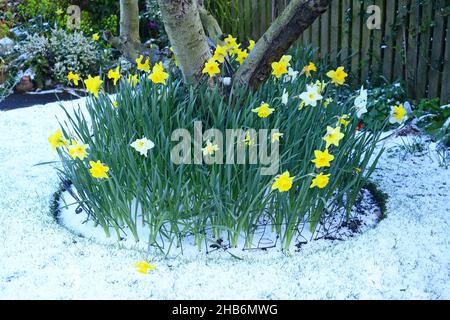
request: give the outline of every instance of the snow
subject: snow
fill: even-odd
[[[126,249],[80,237],[58,224],[52,216],[49,208],[50,200],[58,185],[56,170],[50,166],[34,166],[38,163],[57,160],[47,141],[47,136],[58,127],[56,116],[63,118],[63,112],[56,103],[0,113],[0,298],[7,299],[196,299],[435,299],[450,299],[450,200],[450,170],[440,167],[433,145],[424,151],[411,155],[400,149],[403,141],[394,137],[387,140],[388,147],[396,146],[383,156],[373,178],[390,197],[387,204],[387,216],[377,227],[346,241],[316,241],[303,247],[300,253],[283,253],[277,250],[241,252],[239,261],[223,251],[207,255],[181,256],[167,259],[157,254],[148,255],[145,251]],[[132,264],[145,259],[157,265],[157,269],[146,275],[138,274]],[[69,106],[83,101],[67,102]]]

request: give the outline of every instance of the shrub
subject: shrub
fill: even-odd
[[[47,78],[52,79],[58,83],[65,83],[67,80],[67,75],[71,70],[86,77],[89,73],[95,73],[99,72],[99,67],[105,64],[108,59],[108,52],[106,57],[102,56],[103,51],[92,40],[77,32],[68,32],[60,29],[52,31],[50,36],[48,37],[37,34],[28,37],[21,47],[21,52],[28,56],[27,63],[34,70],[37,75],[38,83]]]
[[[424,99],[420,101],[420,102],[412,114],[417,118],[417,125],[425,130],[429,134],[433,137],[434,140],[442,142],[444,146],[450,147],[450,105],[440,106],[440,101],[438,97],[433,99]]]
[[[141,74],[138,86],[134,88],[123,77],[117,88],[117,95],[114,99],[100,92],[98,98],[91,96],[87,99],[87,111],[67,112],[68,122],[63,124],[61,137],[57,134],[51,138],[62,160],[61,175],[72,182],[79,195],[79,203],[109,236],[112,228],[120,239],[124,225],[129,227],[135,239],[139,239],[138,229],[143,226],[149,230],[148,244],[167,252],[174,246],[178,246],[184,237],[193,234],[199,247],[206,241],[226,239],[235,247],[240,236],[245,237],[246,246],[250,245],[258,226],[265,225],[278,235],[284,248],[288,248],[308,223],[311,231],[326,227],[328,222],[338,210],[345,209],[348,215],[362,188],[373,171],[378,158],[373,158],[380,130],[362,133],[357,131],[358,120],[352,110],[354,97],[342,95],[339,87],[329,84],[322,92],[323,98],[315,107],[301,105],[298,96],[305,91],[307,84],[320,80],[301,76],[291,82],[271,78],[256,91],[250,92],[241,87],[228,87],[219,83],[213,87],[205,81],[196,89],[184,87],[179,80],[169,78],[166,85],[152,83],[145,74]],[[200,121],[204,130],[214,128],[223,132],[227,129],[242,129],[244,133],[251,129],[277,129],[284,135],[269,148],[280,148],[280,170],[270,175],[262,175],[261,164],[243,164],[218,164],[176,165],[171,159],[171,152],[176,143],[170,138],[176,129],[186,129],[192,134],[195,121]],[[243,135],[233,146],[242,146],[248,155],[254,147],[260,150],[266,140],[254,135]],[[76,140],[79,144],[89,144],[88,155],[72,159],[63,139]],[[155,146],[145,157],[134,150],[130,144],[144,136],[154,142]],[[317,150],[328,150],[334,157],[330,167],[317,168],[313,162]],[[344,134],[338,146],[326,146],[324,139],[328,128],[332,127]],[[329,180],[317,187],[317,177],[329,174]],[[267,102],[273,112],[266,117],[268,109],[257,109]],[[105,173],[96,160],[107,166],[106,179],[100,179]],[[286,101],[280,97],[287,92],[290,98]],[[201,146],[194,144],[193,149],[203,147],[207,142],[203,141]],[[90,167],[98,167],[93,177]],[[230,152],[225,145],[223,152]],[[296,176],[290,186],[290,178]],[[285,183],[273,183],[283,179]]]

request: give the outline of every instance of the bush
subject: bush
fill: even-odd
[[[438,97],[433,99],[424,99],[420,101],[420,102],[412,114],[417,118],[417,125],[425,130],[429,134],[432,136],[435,141],[439,141],[443,143],[446,147],[450,147],[450,105],[440,106],[440,101]]]
[[[198,245],[210,240],[210,234],[217,240],[221,238],[236,246],[240,236],[244,236],[247,247],[251,242],[258,225],[266,225],[279,236],[285,249],[300,235],[304,226],[308,224],[311,231],[326,227],[327,223],[339,209],[346,209],[348,216],[362,188],[373,171],[377,161],[369,161],[374,154],[380,130],[363,133],[357,131],[358,120],[352,110],[354,97],[341,94],[339,87],[328,85],[323,92],[324,99],[315,106],[299,107],[300,102],[296,96],[302,93],[311,79],[301,75],[294,82],[270,79],[255,92],[249,92],[243,87],[229,87],[219,84],[212,88],[205,80],[197,89],[184,87],[179,80],[169,78],[166,85],[154,84],[142,73],[135,89],[124,79],[119,83],[115,100],[101,92],[98,98],[90,96],[87,101],[87,114],[81,111],[67,112],[69,121],[62,128],[62,137],[89,145],[87,157],[72,159],[66,147],[57,148],[62,161],[61,175],[72,182],[80,198],[79,203],[109,236],[112,227],[120,238],[123,226],[128,226],[138,241],[138,228],[145,226],[149,231],[149,244],[165,251],[180,244],[185,236],[194,235]],[[227,129],[242,129],[244,134],[251,129],[278,129],[283,135],[280,139],[280,170],[270,175],[262,175],[262,164],[247,164],[176,165],[171,159],[171,152],[176,143],[170,138],[176,129],[186,129],[192,134],[195,121],[200,121],[204,130],[214,128],[223,132]],[[313,162],[315,151],[327,149],[323,139],[327,132],[327,127],[339,128],[344,135],[338,147],[332,145],[328,149],[334,156],[330,168],[316,168]],[[261,148],[266,140],[254,135],[244,135],[234,143],[248,151]],[[154,142],[155,146],[145,158],[129,145],[144,136]],[[107,179],[94,178],[88,169],[96,164],[90,161],[99,161],[108,166]],[[278,173],[288,172],[295,177],[291,188],[288,182],[278,185],[279,191],[273,189]],[[255,111],[264,101],[276,110],[267,117],[261,119]],[[324,174],[329,174],[329,183],[321,188],[313,187],[315,179]],[[53,135],[53,142],[65,145],[63,138]],[[281,97],[287,92],[290,97],[285,106]],[[324,103],[330,96],[335,100],[325,107]],[[271,148],[278,146],[276,141]]]
[[[96,43],[82,34],[77,32],[69,32],[62,30],[53,30],[49,37],[37,34],[30,36],[22,45],[20,49],[22,53],[28,56],[27,61],[27,65],[31,67],[36,74],[36,81],[41,84],[46,79],[51,79],[59,83],[65,83],[67,80],[67,75],[70,70],[80,74],[84,77],[91,73],[97,73],[102,66],[108,61],[108,52],[106,57],[101,56],[103,52]]]

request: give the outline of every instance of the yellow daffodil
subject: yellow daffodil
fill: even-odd
[[[107,172],[109,171],[109,167],[101,163],[99,159],[97,162],[91,161],[89,161],[89,163],[91,167],[89,170],[92,176],[93,177],[99,179],[107,179],[108,177]]]
[[[332,145],[334,145],[337,147],[339,146],[340,140],[342,140],[344,136],[344,134],[340,132],[341,128],[342,127],[338,126],[335,128],[328,126],[327,129],[327,133],[325,137],[322,139],[326,141],[326,148],[327,148]]]
[[[252,139],[249,131],[247,131],[245,137],[244,141],[243,139],[242,141],[245,145],[250,146],[254,144],[254,140]]]
[[[330,154],[329,153],[327,148],[325,151],[316,150],[314,151],[315,157],[315,159],[311,161],[314,163],[315,163],[316,168],[321,169],[319,168],[326,167],[330,167],[330,162],[334,160],[334,156]]]
[[[120,68],[118,65],[117,68],[115,70],[111,69],[108,72],[108,79],[112,79],[114,84],[115,85],[116,85],[121,76],[120,73]]]
[[[59,147],[69,146],[67,141],[62,135],[62,133],[60,129],[57,130],[57,131],[52,134],[48,137],[48,140],[52,147],[53,152],[54,151]]]
[[[328,76],[331,80],[331,82],[337,86],[342,85],[345,83],[345,80],[348,75],[344,70],[344,67],[340,67],[335,70],[332,70],[327,73],[327,78]]]
[[[403,104],[399,104],[401,105],[391,107],[391,111],[389,121],[391,124],[398,123],[400,124],[404,122],[404,121],[407,117],[407,111],[404,107]]]
[[[247,51],[248,50],[242,50],[238,49],[237,54],[237,56],[236,61],[237,61],[242,65],[248,56],[249,55]]]
[[[99,41],[100,39],[100,37],[98,33],[96,33],[92,35],[92,40],[95,41]]]
[[[179,67],[179,64],[174,51],[173,48],[174,47],[170,47],[169,49],[172,53],[172,60],[177,67]]]
[[[80,79],[80,78],[79,74],[75,73],[71,71],[70,71],[67,77],[68,81],[73,82],[75,86],[78,86]]]
[[[233,50],[238,48],[237,39],[232,36],[233,35],[228,35],[228,37],[224,39],[225,44],[225,48],[228,50]]]
[[[317,188],[321,189],[325,188],[328,184],[329,182],[329,178],[330,174],[325,175],[322,173],[321,173],[313,179],[310,188],[319,187]]]
[[[151,271],[157,270],[156,269],[156,265],[153,265],[146,261],[140,261],[142,262],[138,262],[133,266],[135,267],[137,272],[144,274],[148,274],[150,270]]]
[[[286,66],[290,66],[290,61],[292,60],[292,56],[290,55],[283,55],[280,60],[280,62],[284,63]]]
[[[317,68],[315,64],[312,62],[311,61],[308,65],[303,68],[302,73],[304,73],[307,77],[311,77],[311,72],[317,72]]]
[[[212,58],[207,61],[203,70],[202,69],[202,73],[208,73],[211,79],[214,75],[220,73],[220,71],[219,64],[213,59],[215,58]]]
[[[226,47],[219,45],[218,44],[214,53],[213,58],[214,60],[220,63],[223,63],[225,58],[227,55],[227,51]]]
[[[252,109],[251,111],[255,113],[257,113],[260,118],[266,118],[274,112],[275,110],[274,108],[270,108],[269,104],[265,103],[262,103],[260,107]]]
[[[137,65],[137,70],[143,71],[147,73],[150,71],[150,59],[147,55],[144,62],[144,57],[145,56],[141,55],[135,60]]]
[[[165,72],[161,62],[160,62],[155,65],[154,66],[152,72],[149,76],[148,78],[155,84],[161,84],[165,85],[166,83],[166,81],[169,76],[169,74]]]
[[[212,144],[211,141],[208,140],[206,145],[202,150],[204,156],[210,155],[210,156],[214,154],[215,152],[219,150],[219,148],[217,144]]]
[[[321,93],[325,91],[326,87],[328,84],[327,82],[318,80],[314,83],[314,87],[315,86],[317,87],[319,92]]]
[[[343,124],[345,128],[346,127],[350,124],[349,117],[348,115],[344,115],[340,117],[339,118],[339,122],[342,126]]]
[[[138,76],[137,74],[133,75],[130,74],[127,79],[128,83],[133,87],[135,87],[138,83],[139,81]]]
[[[249,42],[249,44],[248,49],[250,53],[253,49],[255,45],[255,41],[250,39]]]
[[[277,133],[273,133],[271,138],[271,142],[273,143],[275,142],[279,142],[281,137],[283,137],[284,134],[283,133],[275,132]]]
[[[81,143],[79,143],[75,140],[72,140],[72,142],[70,146],[68,146],[68,151],[70,156],[74,159],[78,158],[81,160],[82,160],[87,157],[88,154],[86,150],[89,148],[89,145]]]
[[[283,75],[287,73],[288,73],[287,65],[285,62],[281,61],[279,62],[273,62],[271,66],[272,66],[272,75],[273,75],[278,79]]]
[[[116,100],[112,102],[114,108],[118,108],[119,106],[119,104],[117,100]]]
[[[100,78],[99,76],[93,77],[90,76],[92,75],[89,75],[87,80],[84,81],[87,91],[94,95],[94,96],[98,98],[99,91],[101,87],[103,82]]]
[[[326,109],[333,101],[334,103],[334,99],[330,97],[331,98],[327,98],[324,102],[323,105]]]
[[[272,190],[277,190],[277,188],[279,192],[285,192],[289,191],[292,187],[295,176],[291,177],[289,172],[287,171],[275,178],[275,180],[272,185]]]

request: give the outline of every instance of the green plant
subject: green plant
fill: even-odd
[[[303,77],[293,82],[268,80],[258,91],[250,92],[241,87],[228,88],[221,85],[212,87],[205,80],[197,89],[184,87],[180,81],[169,78],[166,86],[155,85],[143,74],[136,89],[123,79],[118,85],[115,108],[111,97],[100,93],[99,98],[89,97],[87,101],[87,112],[66,110],[68,120],[61,123],[63,137],[89,144],[88,157],[82,160],[71,158],[64,147],[57,149],[62,162],[61,176],[73,183],[80,199],[79,203],[109,236],[112,228],[120,238],[123,227],[127,226],[135,238],[139,239],[138,229],[143,226],[149,230],[148,244],[167,252],[174,246],[179,246],[184,236],[193,235],[199,248],[204,242],[226,239],[235,247],[240,236],[245,236],[246,247],[251,244],[257,226],[264,224],[279,236],[284,248],[288,248],[307,223],[312,231],[325,227],[328,219],[332,219],[334,213],[341,209],[346,211],[348,215],[378,160],[375,150],[384,121],[373,132],[359,133],[356,129],[359,120],[353,114],[346,125],[342,123],[340,116],[352,113],[353,99],[330,85],[323,93],[324,97],[333,96],[336,100],[326,107],[321,104],[298,109],[299,101],[294,96],[304,92],[308,79]],[[204,130],[216,128],[225,134],[227,129],[241,129],[245,132],[250,129],[277,129],[283,134],[280,146],[280,172],[288,171],[296,177],[292,189],[284,193],[270,190],[276,175],[261,175],[261,164],[243,164],[174,164],[171,154],[177,142],[172,141],[172,134],[178,129],[186,129],[192,134],[195,121],[200,121]],[[329,147],[334,157],[330,168],[317,170],[312,162],[316,150],[322,150],[326,147],[323,138],[327,131],[327,126],[340,127],[345,135],[338,147]],[[130,147],[131,142],[144,136],[152,140],[156,145],[145,158]],[[92,177],[89,170],[90,161],[99,161],[109,166],[108,179],[101,180]],[[264,101],[276,110],[264,120],[251,111]],[[319,172],[330,174],[330,183],[323,189],[311,188],[312,182]],[[254,150],[238,138],[232,145],[248,151]],[[280,98],[285,89],[291,97],[285,106]],[[254,137],[253,147],[259,148],[266,140]],[[231,152],[226,145],[223,153]]]
[[[54,23],[58,15],[54,14],[59,10],[57,9],[65,8],[69,5],[69,1],[65,0],[25,0],[17,6],[17,10],[20,17],[25,21],[39,17],[43,18],[46,22]]]
[[[425,132],[431,135],[435,141],[439,141],[448,147],[450,147],[450,105],[440,106],[439,98],[435,98],[431,99],[422,99],[412,114],[417,118],[416,124],[425,130]]]

